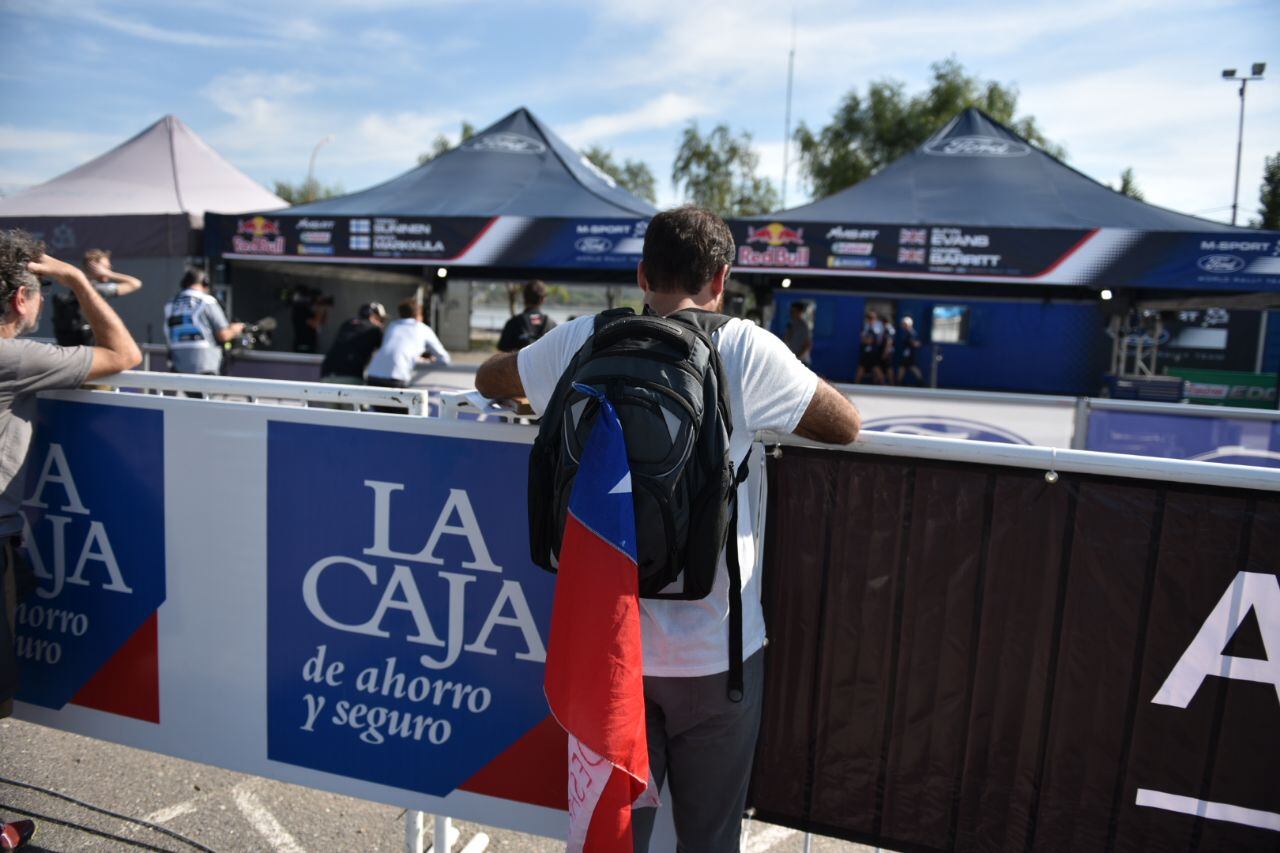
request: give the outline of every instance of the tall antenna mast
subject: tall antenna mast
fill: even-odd
[[[791,124],[791,111],[795,55],[796,47],[796,7],[793,1],[792,17],[791,44],[788,62],[787,84],[784,129],[784,154],[781,199],[782,208],[786,209],[789,166],[789,150],[791,138],[790,128]]]

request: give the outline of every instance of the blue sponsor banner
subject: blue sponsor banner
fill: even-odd
[[[525,480],[527,445],[272,421],[268,428],[268,756],[273,760],[439,796],[450,793],[548,716],[542,685],[554,577],[533,566],[528,552]]]
[[[1148,456],[1280,468],[1280,421],[1175,415],[1122,411],[1090,410],[1085,449]]]
[[[50,400],[38,401],[38,431],[29,456],[24,506],[26,554],[39,581],[36,591],[19,606],[17,622],[21,679],[19,700],[54,709],[62,708],[144,624],[165,600],[163,414],[156,410]]]

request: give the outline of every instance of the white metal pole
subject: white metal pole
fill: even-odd
[[[789,54],[784,129],[784,154],[781,193],[781,206],[786,209],[787,203],[787,192],[788,188],[790,133],[796,34],[796,11],[793,3],[792,26],[792,41]]]
[[[1233,194],[1232,216],[1231,223],[1234,227],[1237,223],[1238,199],[1242,151],[1243,129],[1247,78],[1241,80],[1241,84],[1239,92],[1240,102],[1240,107],[1235,178]]]
[[[434,814],[433,818],[434,828],[434,837],[432,853],[451,853],[453,842],[457,836],[457,831],[453,828],[451,817]]]
[[[405,813],[405,830],[404,849],[405,853],[423,853],[424,833],[424,814],[420,811],[410,810]]]

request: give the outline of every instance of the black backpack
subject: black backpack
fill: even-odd
[[[52,322],[56,341],[61,346],[74,346],[91,345],[95,342],[92,330],[83,315],[78,299],[72,293],[56,293],[52,299]]]
[[[736,549],[737,485],[746,476],[746,461],[736,472],[728,453],[732,425],[724,368],[710,336],[730,318],[692,308],[664,317],[623,308],[604,312],[596,316],[593,334],[575,355],[560,379],[543,415],[530,457],[528,506],[532,560],[553,573],[556,569],[569,499],[580,459],[600,407],[594,398],[573,388],[576,382],[602,390],[618,413],[628,450],[635,512],[640,597],[690,601],[707,597],[713,586],[719,554],[726,548],[730,579],[730,695],[736,702],[742,695],[741,581]]]

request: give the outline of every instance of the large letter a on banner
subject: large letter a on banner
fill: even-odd
[[[1153,699],[1153,703],[1185,708],[1191,702],[1207,675],[1272,684],[1280,700],[1280,579],[1270,573],[1239,572]],[[1265,660],[1224,655],[1221,653],[1251,609],[1255,612],[1266,655]]]

